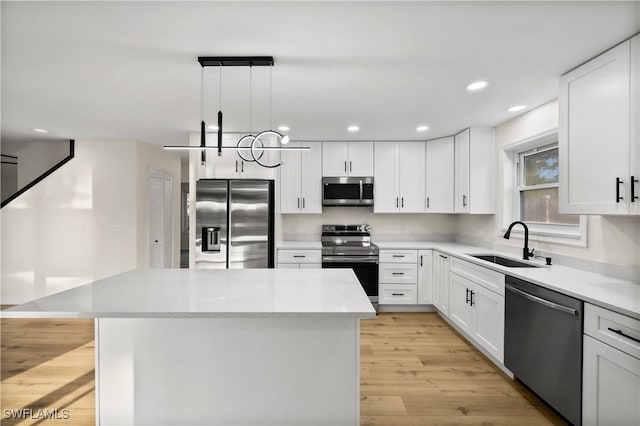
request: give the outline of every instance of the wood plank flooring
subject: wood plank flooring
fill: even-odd
[[[435,313],[408,313],[396,314],[382,313],[375,320],[361,321],[361,425],[409,425],[413,426],[440,425],[563,425],[563,421],[523,387],[510,379],[463,339]],[[0,324],[1,339],[0,412],[2,425],[90,425],[95,423],[94,363],[93,320],[3,319]],[[69,409],[70,418],[65,420],[30,419],[19,421],[5,418],[5,409],[31,408],[36,415],[38,409]]]
[[[524,387],[510,379],[464,339],[435,313],[380,313],[375,320],[361,321],[361,425],[564,425],[565,423]]]

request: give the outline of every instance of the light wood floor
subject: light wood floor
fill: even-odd
[[[379,314],[376,320],[361,321],[361,425],[373,425],[543,425],[564,423],[523,387],[512,381],[465,341],[434,313]],[[88,425],[95,424],[93,320],[32,320],[2,319],[0,411],[2,425]],[[5,419],[5,409],[43,409],[66,408],[71,416],[68,420],[18,421]]]

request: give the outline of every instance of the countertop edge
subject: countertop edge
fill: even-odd
[[[244,319],[292,319],[311,318],[315,319],[328,318],[337,318],[370,319],[376,317],[376,312],[276,312],[271,313],[267,312],[100,312],[96,313],[80,312],[25,311],[2,310],[0,314],[0,319],[116,319],[208,319]]]

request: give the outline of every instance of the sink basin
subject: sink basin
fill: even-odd
[[[470,254],[470,256],[486,261],[497,264],[507,267],[520,268],[537,268],[541,266],[528,263],[522,262],[512,259],[494,255],[478,255]]]

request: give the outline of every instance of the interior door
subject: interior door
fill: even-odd
[[[173,231],[172,214],[172,195],[173,187],[171,175],[155,168],[150,168],[148,174],[149,203],[148,220],[148,262],[150,268],[172,268]]]

